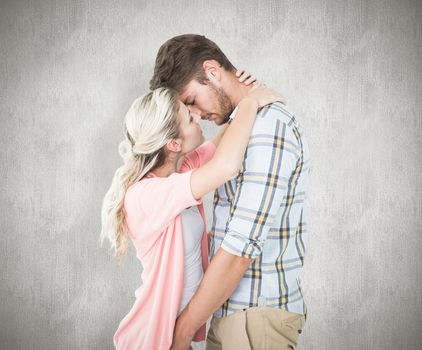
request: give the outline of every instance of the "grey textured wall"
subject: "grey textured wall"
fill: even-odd
[[[201,2],[199,1],[52,1],[0,1],[0,96],[1,226],[0,349],[112,349],[112,336],[120,320],[132,305],[135,288],[139,286],[141,268],[132,250],[121,269],[117,266],[105,247],[99,248],[100,207],[114,170],[120,163],[116,147],[122,136],[122,119],[132,100],[146,91],[158,47],[169,37],[183,33],[202,33],[216,41],[238,67],[246,67],[271,86],[283,92],[306,130],[312,153],[310,201],[311,217],[307,257],[302,277],[309,309],[309,317],[301,342],[301,349],[420,349],[422,345],[421,173],[422,101],[422,4],[416,1],[245,1]],[[212,124],[204,124],[206,134],[210,136],[217,130]],[[207,197],[208,221],[211,217],[210,201]]]

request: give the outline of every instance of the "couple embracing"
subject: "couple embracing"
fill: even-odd
[[[181,35],[168,40],[158,51],[150,92],[134,101],[125,118],[125,140],[119,145],[124,164],[117,170],[103,203],[101,239],[109,239],[118,259],[123,257],[131,240],[143,267],[142,284],[135,292],[136,299],[132,308],[120,323],[113,339],[116,349],[143,349],[148,350],[189,349],[192,341],[206,340],[206,349],[295,349],[305,321],[306,310],[300,285],[299,273],[303,265],[306,244],[307,214],[306,202],[309,167],[309,150],[301,128],[295,118],[286,108],[281,95],[262,85],[246,72],[238,71],[214,42],[201,35]],[[215,189],[213,227],[207,236],[202,197]],[[222,127],[213,139],[205,142],[198,119],[213,121]],[[206,336],[204,325],[212,314],[210,328]]]

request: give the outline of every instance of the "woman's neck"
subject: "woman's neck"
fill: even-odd
[[[171,175],[172,173],[177,172],[179,171],[183,162],[184,158],[184,156],[182,156],[177,159],[171,159],[173,160],[168,159],[165,164],[151,171],[155,176],[160,177],[167,177]]]

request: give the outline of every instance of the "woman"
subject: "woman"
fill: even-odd
[[[111,186],[103,202],[101,239],[108,238],[120,259],[125,253],[130,238],[143,265],[142,286],[135,291],[136,301],[128,315],[122,320],[114,337],[114,344],[117,349],[169,349],[171,345],[175,320],[196,290],[208,263],[208,252],[204,213],[201,197],[237,175],[241,165],[258,108],[281,99],[280,95],[265,87],[256,87],[238,104],[236,116],[230,125],[225,127],[211,142],[205,142],[197,118],[191,115],[185,105],[179,101],[176,93],[166,89],[157,89],[136,100],[129,109],[125,119],[126,139],[120,147],[125,164],[117,170]],[[194,337],[194,341],[205,340],[205,324]]]

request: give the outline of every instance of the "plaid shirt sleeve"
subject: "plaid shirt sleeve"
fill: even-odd
[[[289,119],[283,118],[282,110],[278,108],[274,104],[263,109],[258,115],[252,131],[242,169],[237,178],[235,192],[226,226],[226,233],[221,246],[225,251],[235,255],[251,259],[260,256],[269,230],[273,223],[285,195],[287,187],[297,171],[300,155],[300,148],[298,140]]]

